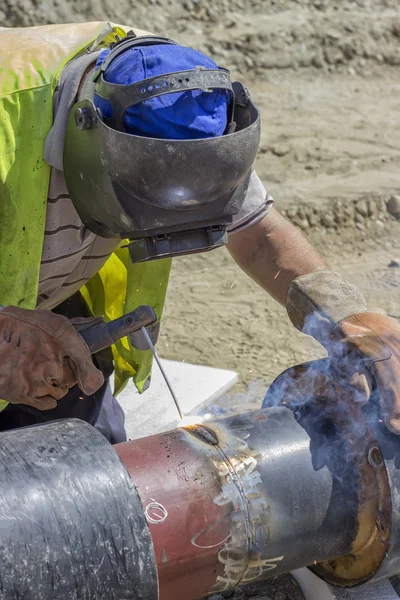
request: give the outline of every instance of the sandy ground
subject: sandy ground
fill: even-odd
[[[269,297],[237,267],[226,251],[216,251],[214,255],[207,255],[189,260],[181,259],[173,272],[161,341],[162,355],[168,358],[232,369],[239,372],[242,384],[248,384],[254,391],[254,382],[258,382],[261,393],[280,372],[291,365],[324,356],[324,352],[316,342],[296,331],[287,319],[285,310]],[[357,231],[338,236],[332,234],[316,241],[316,245],[332,266],[351,278],[363,291],[372,306],[382,307],[391,315],[400,317],[400,269],[388,266],[392,260],[400,256],[398,224],[396,222],[385,236],[364,240]]]

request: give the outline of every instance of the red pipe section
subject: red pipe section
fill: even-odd
[[[231,509],[230,505],[218,506],[214,501],[221,492],[221,484],[211,457],[221,460],[214,448],[181,428],[172,432],[114,446],[138,489],[147,516],[155,550],[159,576],[160,600],[192,600],[203,597],[213,589],[218,576],[222,577],[224,572],[223,564],[218,560],[218,553],[229,536],[231,520]]]

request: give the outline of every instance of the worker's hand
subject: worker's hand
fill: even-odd
[[[325,344],[331,359],[337,364],[346,364],[349,357],[354,353],[364,360],[356,364],[353,358],[353,376],[358,375],[357,382],[362,381],[365,391],[365,399],[367,400],[371,391],[371,380],[367,374],[371,374],[375,379],[380,395],[382,414],[389,430],[400,435],[400,323],[396,320],[385,315],[368,312],[363,312],[344,319],[335,327],[330,336],[329,342]]]
[[[400,323],[377,310],[369,310],[365,299],[355,286],[338,273],[326,270],[321,270],[299,277],[292,282],[287,293],[286,304],[290,319],[297,328],[318,340],[326,349],[333,365],[345,376],[360,402],[368,401],[372,386],[372,377],[374,377],[380,394],[382,412],[387,426],[392,432],[400,434]]]
[[[88,347],[81,337],[75,330],[71,322],[65,317],[46,310],[30,310],[13,307],[7,307],[0,311],[0,398],[11,403],[30,405],[41,410],[48,410],[56,407],[58,400],[65,396],[70,388],[77,384],[85,394],[90,395],[100,388],[104,380],[102,373],[94,366]]]

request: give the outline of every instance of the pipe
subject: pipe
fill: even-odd
[[[0,599],[5,600],[107,600],[158,600],[157,574],[153,548],[140,500],[132,482],[111,446],[99,432],[83,421],[72,419],[0,433]]]
[[[356,585],[371,578],[383,561],[388,546],[391,518],[390,490],[385,466],[375,467],[367,460],[376,444],[376,439],[360,414],[349,408],[338,412],[336,408],[315,404],[311,409],[309,405],[296,415],[286,407],[276,407],[190,428],[186,428],[114,446],[137,487],[147,516],[155,550],[160,586],[160,600],[191,600],[232,588],[239,584],[281,574],[310,565],[329,582],[344,586]],[[359,435],[355,436],[351,425],[355,417],[359,421]]]

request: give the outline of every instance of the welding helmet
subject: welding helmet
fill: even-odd
[[[89,230],[100,236],[128,239],[131,259],[136,262],[204,251],[220,246],[226,242],[226,229],[243,204],[260,139],[260,116],[246,89],[238,82],[232,83],[228,71],[218,67],[208,58],[192,49],[184,54],[189,68],[172,69],[180,46],[168,39],[150,36],[137,37],[132,32],[115,43],[94,72],[92,90],[73,106],[68,122],[64,151],[64,173],[71,198],[80,217]],[[128,53],[141,60],[141,72],[133,74],[134,82],[127,85],[110,81],[113,68]],[[154,69],[149,69],[145,60],[151,49]]]

